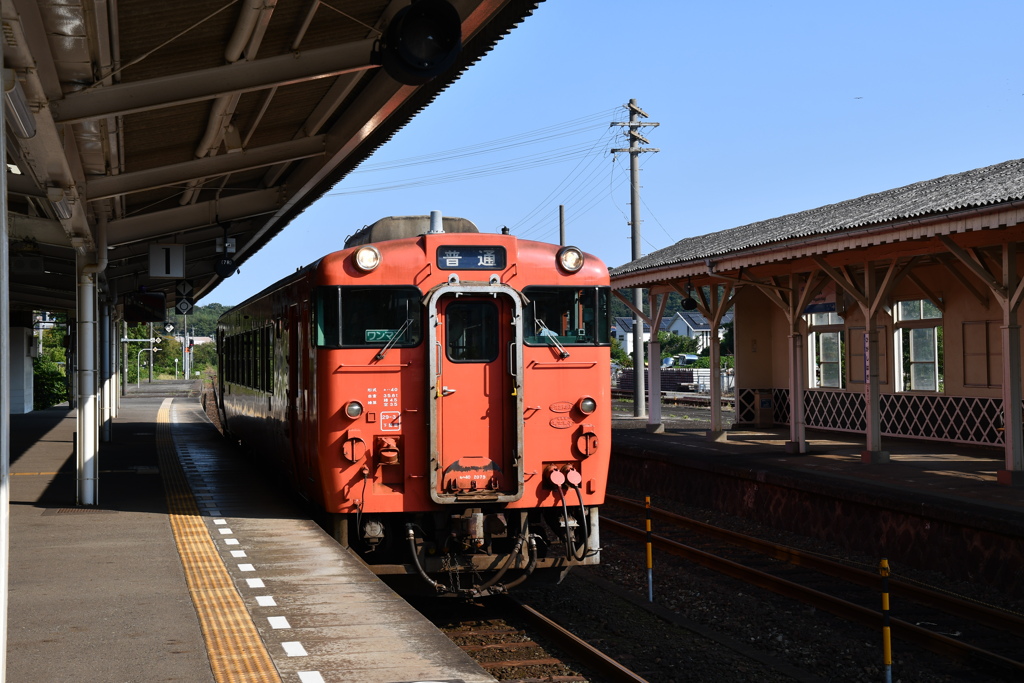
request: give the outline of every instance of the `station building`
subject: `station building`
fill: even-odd
[[[1013,160],[727,230],[689,238],[612,270],[613,289],[647,288],[646,323],[658,328],[666,297],[673,291],[693,300],[712,326],[712,339],[729,309],[734,312],[736,425],[752,425],[763,420],[789,428],[789,452],[805,453],[807,427],[863,434],[865,462],[887,462],[890,454],[882,449],[881,437],[906,437],[1003,448],[1006,467],[997,473],[1000,484],[1023,485],[1020,308],[1024,285],[1024,160]],[[654,401],[649,408],[649,430],[659,431],[660,409]],[[658,367],[650,368],[651,396],[657,396]],[[722,425],[716,409],[711,432],[718,438]],[[712,345],[712,368],[716,367],[717,345]]]

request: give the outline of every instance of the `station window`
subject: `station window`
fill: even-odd
[[[843,360],[844,356],[844,320],[838,313],[832,312],[807,314],[806,318],[809,326],[808,342],[809,384],[810,388],[842,388],[844,384]]]
[[[609,309],[610,287],[547,287],[535,286],[525,288],[523,293],[530,302],[524,309],[524,342],[529,345],[549,345],[549,338],[554,337],[561,345],[609,345]]]
[[[901,378],[900,391],[942,392],[944,387],[943,374],[943,334],[941,309],[928,299],[900,301],[895,308],[895,336],[897,376]]]

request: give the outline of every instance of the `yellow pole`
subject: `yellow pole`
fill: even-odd
[[[892,679],[892,657],[890,623],[890,613],[888,579],[890,574],[890,569],[886,558],[882,558],[880,562],[879,569],[882,579],[882,606],[883,628],[883,652],[885,683],[891,683]]]
[[[645,499],[646,519],[646,561],[648,585],[648,596],[649,602],[653,602],[653,562],[652,543],[651,504],[651,499],[648,495]]]

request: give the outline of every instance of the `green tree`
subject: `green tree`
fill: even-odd
[[[193,347],[192,356],[193,370],[204,373],[208,370],[215,370],[217,366],[217,351],[215,343],[207,343],[203,344],[198,344]]]
[[[611,339],[611,358],[612,362],[617,364],[621,367],[627,367],[631,368],[633,365],[633,360],[632,356],[628,355],[623,348],[621,343],[616,339]]]
[[[658,331],[658,341],[660,345],[662,359],[682,354],[688,353],[692,354],[697,352],[698,343],[697,339],[665,331]]]
[[[66,371],[66,351],[65,344],[66,336],[65,317],[62,313],[57,319],[56,327],[41,330],[41,352],[37,358],[33,359],[33,410],[41,410],[65,402],[68,398],[68,387]]]

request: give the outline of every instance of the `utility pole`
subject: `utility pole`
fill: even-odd
[[[566,246],[565,221],[565,209],[564,205],[560,205],[559,208],[560,243],[559,241],[560,246]]]
[[[646,152],[659,152],[658,148],[640,147],[640,144],[651,144],[638,130],[642,127],[657,127],[659,123],[639,121],[640,117],[648,118],[648,114],[638,107],[635,99],[630,99],[627,106],[630,116],[629,122],[611,122],[612,126],[626,127],[625,134],[631,145],[627,148],[612,148],[611,153],[629,153],[630,159],[632,254],[632,261],[642,257],[641,240],[639,165],[639,154]],[[634,382],[634,417],[646,417],[643,333],[643,320],[634,310],[633,327]],[[637,286],[634,290],[633,302],[636,310],[643,310],[643,290]],[[656,340],[657,330],[651,329],[652,342]],[[660,363],[660,358],[650,361]]]

